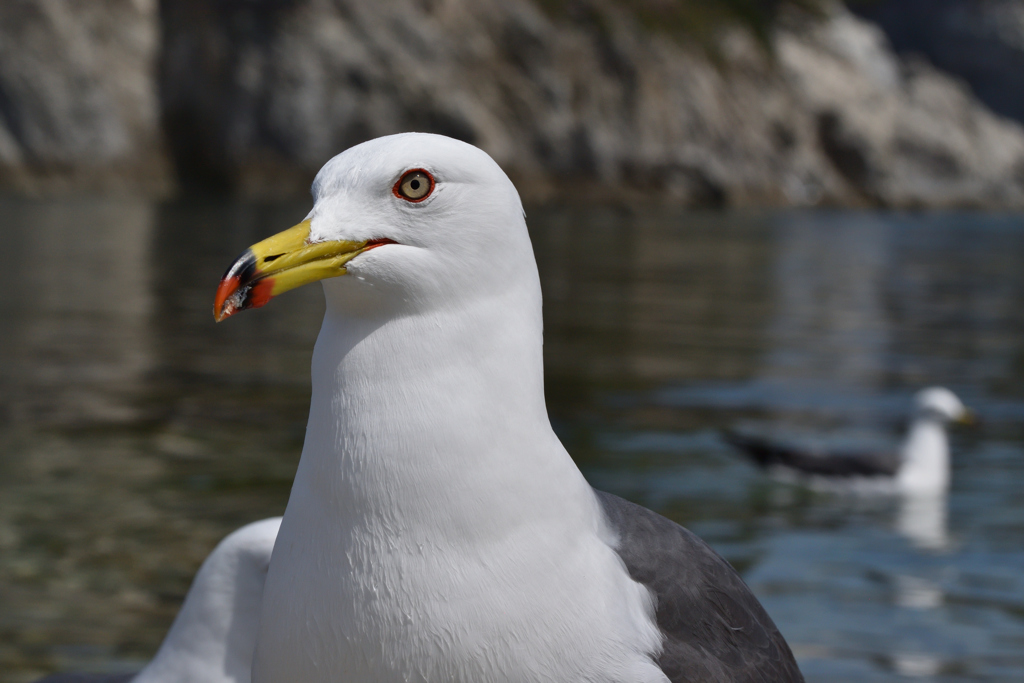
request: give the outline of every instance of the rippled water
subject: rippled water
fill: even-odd
[[[549,407],[557,430],[593,484],[650,506],[698,532],[739,568],[790,641],[809,681],[1020,681],[1024,676],[1024,228],[1014,216],[817,213],[726,214],[551,208],[529,211],[544,286]],[[132,670],[153,654],[203,557],[225,533],[248,521],[282,513],[301,445],[309,396],[308,364],[323,305],[318,287],[304,288],[220,326],[209,313],[215,284],[227,263],[247,245],[302,218],[307,206],[2,201],[0,223],[6,254],[0,281],[0,682],[27,681],[50,670]],[[954,479],[948,501],[906,501],[823,494],[769,479],[730,452],[716,430],[754,418],[795,428],[897,438],[913,390],[931,384],[949,385],[982,415],[981,427],[954,435]]]

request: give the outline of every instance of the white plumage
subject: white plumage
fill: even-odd
[[[470,145],[437,135],[405,134],[366,142],[329,161],[314,182],[314,208],[306,220],[249,248],[229,267],[216,293],[214,314],[218,322],[297,286],[324,279],[327,309],[313,357],[311,406],[304,447],[284,517],[241,530],[224,541],[205,563],[164,646],[135,683],[246,683],[248,652],[253,683],[473,683],[586,681],[592,683],[803,682],[792,652],[768,615],[733,568],[691,532],[648,510],[590,487],[551,429],[544,398],[540,283],[520,200],[510,180],[486,154]],[[263,580],[267,549],[274,550]]]
[[[661,647],[650,593],[627,575],[593,493],[551,429],[543,395],[541,295],[538,276],[518,194],[499,166],[477,148],[440,136],[402,135],[367,142],[336,157],[317,175],[310,240],[390,238],[398,242],[363,254],[348,264],[348,276],[323,281],[328,307],[314,353],[312,401],[304,448],[268,574],[253,670],[254,683],[338,681],[667,681],[653,660]],[[399,202],[390,195],[396,176],[415,167],[426,169],[437,179],[437,190],[422,203]]]
[[[949,487],[951,466],[947,431],[947,423],[964,420],[968,413],[961,401],[949,389],[933,387],[917,392],[914,401],[914,414],[900,453],[901,461],[896,477],[896,485],[901,492],[918,495],[944,493]]]

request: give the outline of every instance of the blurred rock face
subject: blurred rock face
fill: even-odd
[[[899,61],[888,50],[880,30],[841,12],[830,20],[798,34],[781,32],[776,44],[781,68],[793,90],[801,111],[814,117],[819,148],[850,189],[872,204],[898,207],[1020,206],[1024,195],[1024,137],[1018,125],[997,117],[977,102],[966,87],[919,60]]]
[[[261,196],[303,194],[317,169],[334,154],[367,138],[408,130],[439,132],[482,146],[504,166],[527,197],[642,197],[692,205],[1024,206],[1024,132],[983,109],[963,87],[929,67],[896,59],[878,30],[834,6],[825,17],[784,16],[769,37],[773,54],[743,29],[718,31],[710,51],[641,21],[628,3],[605,0],[536,3],[525,0],[178,0],[162,2],[159,10],[125,0],[67,6],[100,7],[120,39],[103,43],[107,55],[119,50],[121,70],[139,68],[139,36],[159,31],[162,41],[157,79],[146,92],[159,91],[162,125],[137,99],[118,110],[94,93],[125,87],[113,68],[97,77],[54,87],[56,94],[37,103],[40,113],[62,112],[60,96],[80,81],[82,134],[75,138],[56,125],[48,139],[74,169],[85,160],[148,157],[144,141],[164,133],[179,178],[186,184]],[[53,16],[49,2],[35,0],[11,4],[26,15]],[[51,78],[70,80],[76,71],[54,58]],[[132,138],[126,121],[138,122],[149,134]],[[28,148],[30,137],[19,129],[7,137]],[[108,156],[79,151],[98,148]]]
[[[156,0],[14,0],[0,3],[0,184],[6,188],[32,193],[65,190],[142,190],[156,193],[168,188],[168,166],[159,144],[158,107],[152,80],[157,57]]]
[[[877,23],[887,34],[894,48],[901,53],[924,55],[938,67],[967,81],[976,95],[997,113],[1024,122],[1024,90],[1021,86],[1021,75],[1024,71],[1024,0],[877,0],[869,3],[860,2],[851,6],[860,15]]]

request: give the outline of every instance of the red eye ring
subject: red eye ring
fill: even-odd
[[[411,203],[419,203],[431,196],[436,184],[436,182],[432,174],[425,169],[419,168],[414,168],[408,170],[402,174],[393,187],[393,194],[398,198]],[[410,196],[403,191],[405,183],[410,180],[418,180],[410,176],[421,175],[427,179],[428,183],[428,187],[425,193],[421,196],[416,197]]]

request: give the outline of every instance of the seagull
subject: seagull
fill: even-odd
[[[725,439],[763,467],[777,468],[821,481],[869,481],[881,484],[886,490],[911,495],[942,495],[948,490],[950,479],[950,457],[946,427],[950,422],[971,423],[973,415],[950,390],[940,387],[932,387],[919,391],[914,398],[914,411],[907,435],[899,449],[874,451],[829,449],[785,442],[762,435],[731,429],[724,433]]]
[[[44,678],[36,683],[249,683],[252,656],[256,638],[264,582],[281,519],[276,517],[249,524],[232,533],[219,543],[203,563],[169,632],[153,660],[139,674],[57,674]]]
[[[216,292],[214,314],[218,322],[309,282],[322,281],[327,309],[313,354],[311,405],[304,446],[267,574],[252,667],[253,683],[338,682],[673,681],[803,681],[793,655],[772,620],[733,568],[692,532],[642,507],[590,487],[552,430],[544,400],[541,288],[521,201],[513,184],[492,158],[474,146],[442,136],[412,133],[373,139],[332,158],[315,177],[312,212],[299,224],[252,246],[229,267]]]

